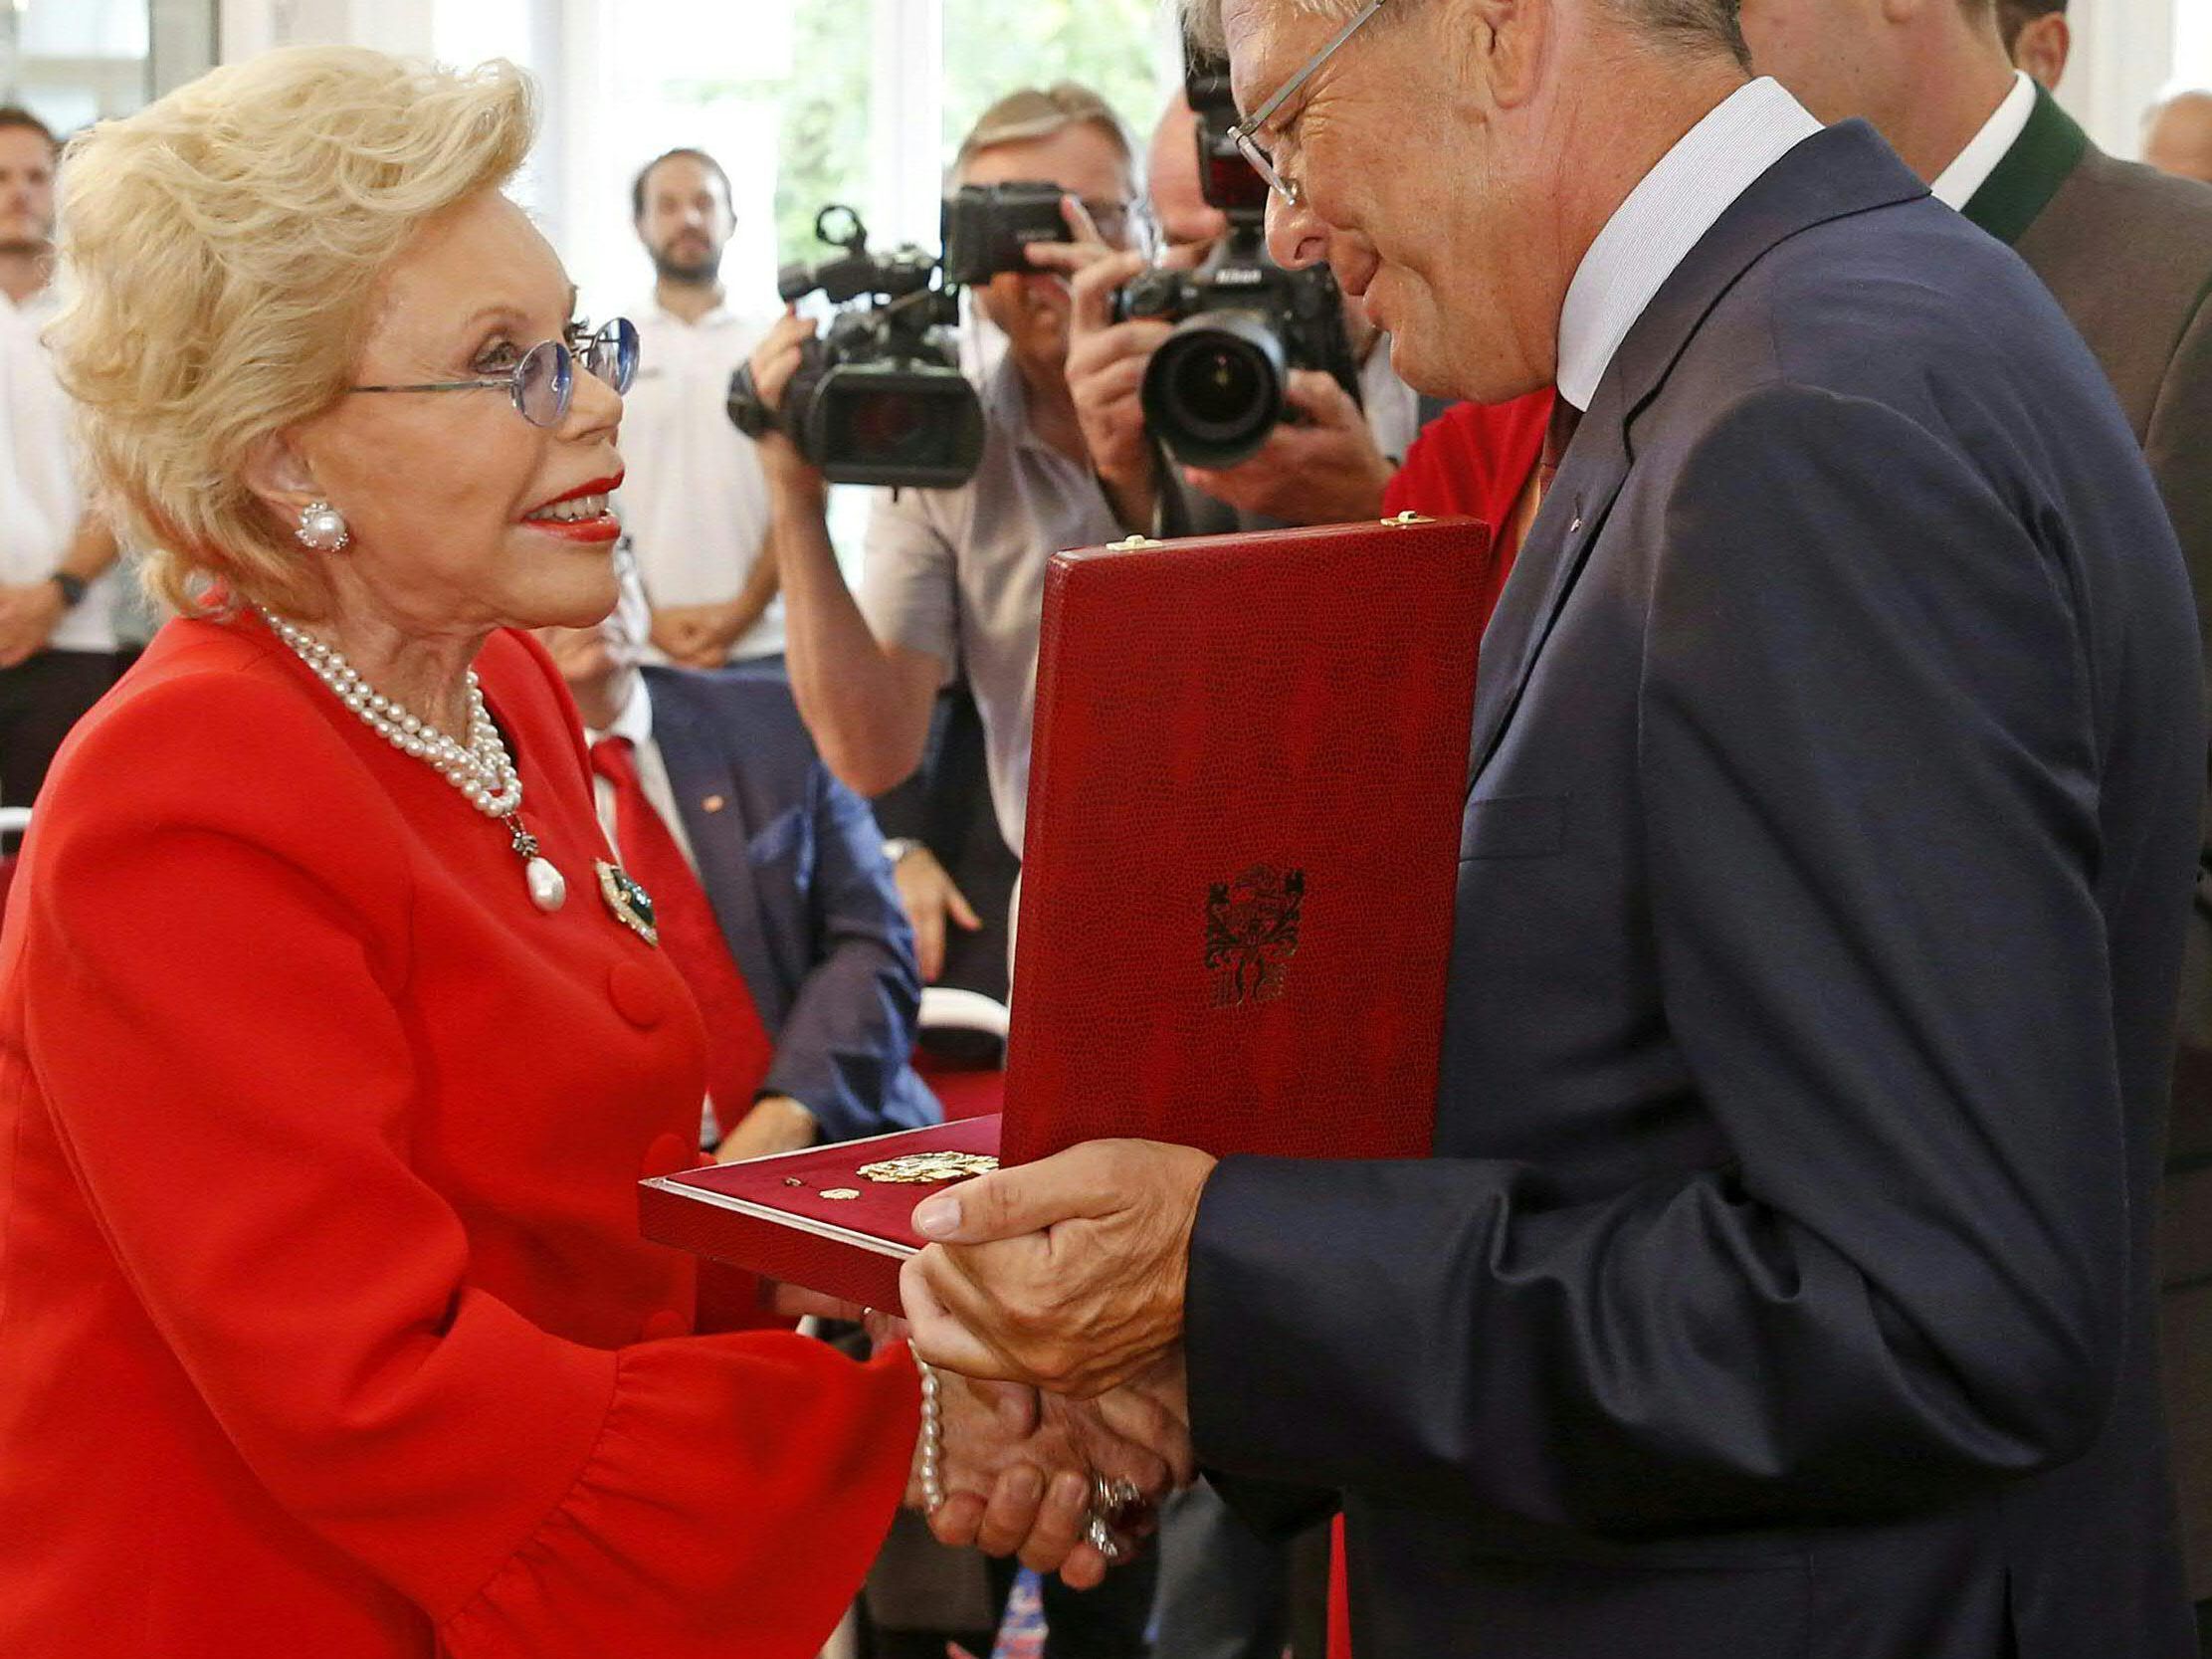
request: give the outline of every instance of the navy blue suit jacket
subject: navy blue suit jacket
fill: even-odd
[[[868,804],[832,777],[807,733],[785,681],[738,671],[704,673],[649,667],[645,672],[656,739],[715,918],[776,1049],[762,1092],[791,1096],[813,1111],[825,1141],[846,1140],[940,1122],[941,1108],[910,1066],[920,985],[909,933]]]
[[[1340,1494],[1350,1525],[1356,1650],[1367,1659],[2179,1659],[2194,1651],[2181,1591],[2153,1369],[2150,1224],[2204,749],[2193,604],[2168,519],[2103,372],[2015,255],[1939,204],[1862,122],[1802,142],[1729,209],[1666,283],[1614,357],[1484,638],[1433,1160],[1356,1164],[1228,1159],[1208,1185],[1191,1250],[1188,1347],[1197,1447],[1218,1468]]]

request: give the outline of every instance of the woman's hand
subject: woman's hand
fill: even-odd
[[[995,1555],[1015,1554],[1035,1571],[1056,1571],[1074,1587],[1091,1588],[1151,1530],[1152,1509],[1173,1485],[1176,1471],[1159,1453],[1121,1437],[1094,1407],[1067,1401],[1044,1402],[1026,1386],[982,1382],[939,1371],[940,1450],[937,1475],[944,1502],[926,1516],[933,1535],[948,1546],[973,1546]],[[1088,1538],[1097,1476],[1140,1495],[1115,1517],[1128,1530],[1115,1533],[1115,1554],[1110,1557]],[[923,1508],[918,1452],[907,1503]]]

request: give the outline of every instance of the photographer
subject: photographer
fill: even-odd
[[[1417,398],[1390,367],[1388,342],[1355,302],[1343,303],[1344,326],[1358,370],[1358,402],[1329,372],[1296,367],[1288,375],[1287,400],[1297,417],[1276,427],[1256,454],[1232,467],[1181,469],[1180,483],[1249,517],[1284,523],[1323,523],[1381,516],[1383,490],[1418,429]],[[1058,250],[1038,249],[1032,258],[1071,272],[1076,314],[1067,373],[1094,466],[1124,529],[1140,531],[1222,526],[1178,524],[1162,519],[1159,483],[1171,462],[1147,428],[1139,391],[1152,354],[1173,330],[1170,322],[1144,317],[1114,321],[1113,294],[1145,268],[1137,254],[1082,263]],[[1163,111],[1147,157],[1151,201],[1173,266],[1195,266],[1228,236],[1231,221],[1203,192],[1199,122],[1187,92],[1179,92]],[[1193,84],[1206,96],[1208,79],[1194,76]],[[1234,120],[1234,110],[1223,105],[1222,120]]]
[[[1009,344],[981,391],[983,430],[981,463],[963,486],[880,493],[869,522],[860,595],[846,586],[825,525],[825,477],[782,431],[766,431],[758,447],[770,489],[773,543],[785,597],[788,670],[801,712],[833,773],[861,794],[878,795],[903,781],[921,760],[939,686],[963,672],[982,720],[987,779],[1000,835],[1017,855],[1022,844],[1039,629],[1050,552],[1116,539],[1121,533],[1094,476],[1065,372],[1072,302],[1066,279],[1052,271],[1004,271],[969,291]],[[985,111],[958,150],[954,185],[1046,181],[1064,193],[1083,246],[1065,250],[1072,269],[1132,245],[1138,177],[1134,144],[1108,106],[1089,90],[1066,83],[1010,95]],[[1045,1588],[1049,1659],[1141,1655],[1158,1567],[1149,1555],[1080,1595],[1055,1582]],[[779,410],[816,325],[793,315],[775,326],[751,357],[751,386],[761,405]],[[943,1653],[944,1634],[902,1630],[896,1579],[930,1578],[928,1563],[887,1563],[869,1598],[886,1654]],[[966,903],[924,848],[900,860],[901,893],[919,925],[961,917]]]
[[[986,424],[982,460],[970,482],[954,490],[905,490],[879,498],[870,519],[860,596],[846,587],[823,521],[823,477],[784,435],[772,434],[761,442],[787,609],[790,670],[800,706],[832,770],[861,793],[878,794],[906,778],[920,759],[936,692],[958,664],[974,690],[986,733],[989,782],[1001,831],[1010,849],[1021,848],[1039,620],[1049,550],[1109,541],[1120,533],[1095,479],[1065,372],[1072,301],[1066,280],[1048,271],[1003,272],[972,291],[982,310],[1008,338],[1007,354],[981,392]],[[1136,192],[1134,148],[1110,108],[1085,88],[1065,84],[1011,95],[987,110],[960,148],[953,171],[961,185],[1046,180],[1083,205],[1070,216],[1087,224],[1084,245],[1061,250],[1069,267],[1104,259],[1131,243]],[[763,403],[777,406],[816,325],[787,316],[752,356],[753,377]]]

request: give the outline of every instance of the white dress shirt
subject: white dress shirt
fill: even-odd
[[[633,544],[649,599],[656,606],[685,606],[731,601],[764,551],[770,517],[768,487],[753,442],[738,432],[725,414],[729,379],[771,325],[718,306],[691,324],[650,299],[630,314],[640,334],[639,371],[627,397],[620,443],[627,479],[614,504]],[[730,649],[731,661],[775,655],[785,648],[780,596]]]
[[[1377,449],[1394,464],[1401,463],[1420,427],[1418,394],[1397,375],[1392,362],[1390,337],[1386,333],[1377,336],[1360,366],[1358,377],[1362,411]]]
[[[50,578],[68,549],[87,508],[73,428],[74,407],[60,383],[41,332],[61,308],[51,287],[17,307],[0,295],[0,584],[29,585]],[[63,614],[48,642],[49,649],[110,653],[117,647],[112,616],[116,600],[116,575],[112,569],[92,583],[80,603]]]
[[[1955,211],[1961,211],[2023,133],[2035,105],[2035,83],[2025,72],[2015,70],[2013,87],[1983,126],[1930,185],[1931,194]]]
[[[1737,90],[1703,118],[1644,177],[1607,222],[1581,262],[1567,292],[1560,320],[1557,385],[1562,398],[1585,411],[1617,349],[1663,284],[1721,215],[1776,161],[1822,126],[1777,81],[1762,77]]]

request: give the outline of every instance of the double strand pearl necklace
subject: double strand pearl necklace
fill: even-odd
[[[541,912],[557,912],[566,900],[565,880],[519,820],[523,785],[485,702],[476,673],[468,671],[469,738],[465,744],[418,718],[396,701],[374,691],[339,651],[263,607],[261,614],[278,637],[365,724],[395,747],[430,764],[482,813],[508,828],[513,853],[523,861],[529,898]]]

